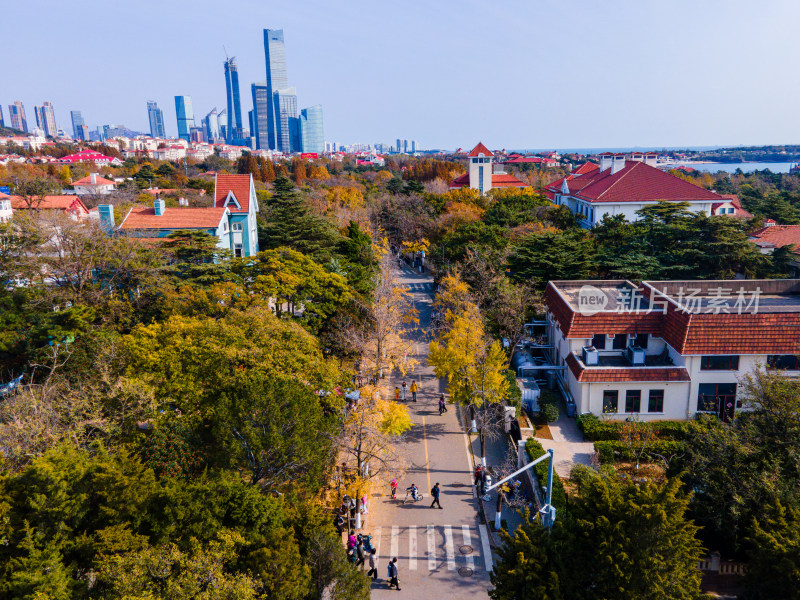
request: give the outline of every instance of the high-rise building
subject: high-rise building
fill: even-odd
[[[201,120],[207,143],[212,143],[220,137],[219,122],[216,106]]]
[[[405,140],[403,140],[403,151],[404,153],[408,153],[409,149],[409,144],[407,139]]]
[[[264,29],[264,40],[266,64],[266,78],[267,94],[269,98],[274,100],[267,104],[267,128],[268,144],[270,149],[280,149],[279,135],[280,123],[279,125],[280,113],[276,108],[281,100],[275,97],[276,91],[288,89],[288,80],[286,64],[284,38],[283,29],[277,30]],[[296,106],[295,113],[291,116],[296,116]]]
[[[396,141],[396,148],[395,146],[396,152],[400,153],[402,150],[401,144],[401,140],[398,138]]]
[[[322,105],[317,105],[309,108],[302,109],[300,114],[299,121],[300,137],[301,141],[300,146],[302,152],[311,152],[321,154],[325,152]]]
[[[175,96],[176,115],[177,119],[178,133],[179,138],[190,141],[190,131],[194,124],[194,120],[192,102],[190,96]]]
[[[81,112],[82,111],[70,111],[73,133],[73,138],[79,140],[86,141],[87,139],[88,128],[86,128]]]
[[[24,107],[21,101],[15,101],[14,103],[8,106],[9,110],[10,126],[12,128],[20,130],[24,132],[28,132],[27,122]]]
[[[5,126],[3,116],[2,106],[0,106],[0,127],[4,127]]]
[[[271,96],[268,91],[267,82],[253,82],[251,86],[253,105],[253,116],[251,126],[251,133],[256,139],[256,145],[257,149],[270,149],[269,140],[269,109]]]
[[[411,143],[411,150],[412,154],[417,152],[417,144],[415,140],[412,140]]]
[[[194,126],[190,128],[190,142],[202,142],[206,141],[205,136],[204,127]]]
[[[297,103],[296,88],[277,89],[273,94],[274,104],[273,108],[275,117],[276,149],[285,153],[289,153],[297,149],[298,144],[296,140],[293,148],[293,139],[297,139]]]
[[[44,133],[48,137],[57,137],[57,128],[52,104],[46,101],[40,106],[34,106],[35,114],[37,125]]]
[[[148,101],[147,103],[149,123],[150,123],[150,133],[153,138],[165,138],[166,136],[163,115],[163,111],[158,106],[156,101]]]
[[[234,143],[243,138],[243,127],[241,111],[238,69],[235,57],[227,58],[224,65],[226,84],[227,108],[227,135],[226,140],[230,143]]]

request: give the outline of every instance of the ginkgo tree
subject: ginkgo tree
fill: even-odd
[[[504,374],[507,359],[500,343],[487,335],[480,312],[476,306],[471,303],[458,313],[448,310],[444,318],[449,327],[435,340],[430,344],[429,362],[433,367],[437,376],[447,378],[449,391],[452,399],[459,404],[470,407],[473,427],[478,429],[482,461],[485,466],[485,441],[499,425],[493,406],[498,405],[508,394],[509,384]],[[476,408],[481,412],[476,417]]]

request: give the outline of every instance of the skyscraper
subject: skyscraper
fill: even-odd
[[[240,100],[238,69],[234,56],[225,61],[224,66],[226,83],[227,105],[227,138],[228,143],[233,143],[237,140],[243,138],[243,129]]]
[[[268,91],[267,82],[253,82],[251,86],[253,105],[253,122],[251,125],[251,135],[256,138],[256,149],[270,149],[269,140],[269,107],[271,103],[271,97]]]
[[[289,153],[297,149],[297,141],[293,149],[293,138],[297,137],[296,126],[297,128],[297,102],[296,89],[292,87],[291,88],[279,89],[274,92],[273,97],[273,107],[275,122],[276,149],[285,153]]]
[[[5,126],[3,116],[2,106],[0,106],[0,127],[4,127]]]
[[[301,110],[299,119],[299,123],[301,143],[301,151],[322,154],[325,150],[322,107],[321,104]]]
[[[227,130],[227,110],[223,109],[218,115],[218,121],[220,133],[220,137],[227,141],[228,137]]]
[[[40,106],[35,106],[35,114],[37,125],[44,133],[48,137],[57,137],[57,128],[53,108],[51,102],[46,101]]]
[[[207,143],[211,143],[220,137],[219,122],[216,106],[202,119],[202,123]]]
[[[27,123],[24,106],[21,101],[15,101],[14,103],[8,106],[9,110],[10,123],[10,127],[24,132],[28,132]]]
[[[82,115],[80,111],[70,111],[73,131],[73,138],[79,140],[86,141],[88,137],[88,129],[85,124]]]
[[[270,149],[280,149],[279,136],[279,124],[280,112],[274,109],[281,101],[275,97],[276,91],[288,89],[288,82],[283,29],[277,30],[264,29],[264,40],[266,64],[266,84],[268,97],[273,100],[267,104],[267,128],[268,144]],[[292,116],[296,116],[296,98],[295,101],[295,112]],[[288,122],[287,120],[286,133],[288,137]]]
[[[147,103],[149,123],[150,123],[150,133],[153,138],[165,138],[166,136],[163,115],[163,111],[158,106],[156,101],[148,101]]]
[[[179,138],[190,141],[190,131],[194,124],[194,120],[192,102],[190,96],[175,96],[176,115],[177,119],[178,133]]]

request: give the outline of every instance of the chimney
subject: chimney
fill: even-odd
[[[613,155],[609,153],[604,153],[600,155],[600,161],[599,172],[602,172],[608,169],[612,166]]]
[[[154,210],[156,216],[161,216],[164,214],[165,206],[164,200],[160,199],[161,198],[157,198],[154,202]]]
[[[616,155],[611,158],[611,173],[612,175],[618,172],[624,168],[626,162],[624,153],[623,155]]]
[[[97,183],[97,174],[92,172],[90,176],[91,184],[93,184],[93,185]]]
[[[114,209],[112,205],[98,205],[98,211],[100,219],[100,225],[104,232],[110,235],[115,227]]]

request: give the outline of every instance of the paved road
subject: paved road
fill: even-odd
[[[373,498],[368,519],[363,530],[372,534],[378,551],[379,580],[372,585],[372,597],[377,599],[401,597],[428,598],[486,598],[490,586],[488,571],[492,565],[487,536],[478,521],[470,474],[471,464],[467,449],[467,441],[454,406],[444,415],[438,415],[438,395],[447,388],[427,364],[428,345],[425,333],[429,324],[433,291],[432,278],[404,267],[401,281],[412,293],[420,318],[420,331],[413,332],[419,366],[404,378],[393,378],[392,387],[404,379],[409,385],[414,378],[420,386],[417,404],[407,400],[414,422],[414,428],[405,435],[403,444],[410,467],[406,476],[399,480],[400,491],[414,482],[424,494],[424,500],[414,504],[402,504],[403,491],[398,492],[398,500],[392,500],[387,489],[385,494]],[[401,592],[389,590],[386,578],[388,560],[397,555]],[[430,508],[430,489],[436,482],[440,482],[442,510]]]

